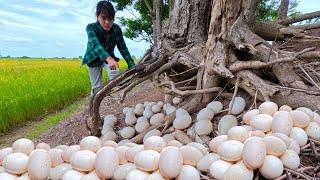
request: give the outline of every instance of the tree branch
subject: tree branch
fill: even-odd
[[[163,86],[167,85],[171,86],[171,90],[170,90],[166,93],[170,93],[173,92],[181,96],[185,96],[195,94],[201,94],[215,92],[221,91],[221,88],[220,87],[216,87],[204,89],[196,90],[190,90],[182,91],[176,88],[174,82],[172,81],[166,81],[160,84],[159,85],[159,86]]]
[[[287,18],[288,9],[289,5],[289,0],[282,0],[280,4],[279,13],[280,13],[279,18],[281,20],[283,20]]]
[[[316,11],[316,12],[309,13],[303,14],[303,15],[291,18],[279,21],[279,23],[283,25],[287,25],[302,21],[304,20],[311,19],[315,18],[320,17],[320,11]]]
[[[320,28],[320,23],[315,23],[317,24],[308,24],[304,25],[290,26],[291,28],[295,28],[300,29],[307,30]]]
[[[148,0],[144,0],[146,7],[147,5],[147,7],[149,11],[151,17],[153,12],[153,11],[151,6]]]
[[[296,53],[292,56],[281,58],[274,60],[265,62],[257,61],[239,61],[233,64],[229,67],[229,70],[234,73],[235,72],[236,72],[247,69],[257,69],[266,67],[271,66],[275,64],[287,62],[291,62],[295,60],[300,56],[301,56],[306,53],[311,51],[315,49],[313,48],[307,48],[303,50],[297,53]]]

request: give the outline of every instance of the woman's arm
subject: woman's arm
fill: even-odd
[[[116,30],[118,31],[116,33],[119,38],[117,43],[117,47],[119,50],[121,54],[126,61],[128,65],[128,69],[134,68],[135,66],[134,62],[129,52],[123,37],[122,31],[120,27],[119,26]]]

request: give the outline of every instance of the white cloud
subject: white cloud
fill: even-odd
[[[29,0],[31,1],[12,0],[12,3],[8,3],[0,0],[0,42],[7,42],[5,43],[0,43],[1,54],[7,54],[13,56],[19,56],[23,55],[30,56],[41,56],[43,57],[58,56],[70,57],[82,55],[84,54],[87,42],[87,36],[85,30],[86,24],[97,21],[94,13],[96,4],[99,0],[88,1],[86,0]],[[143,43],[139,43],[139,48],[137,48],[137,43],[125,38],[128,47],[131,54],[137,56],[144,54],[144,47],[147,48],[149,44]],[[131,13],[118,11],[116,16],[132,17]],[[23,43],[28,43],[28,46],[27,46]]]
[[[53,6],[65,7],[69,5],[70,5],[70,1],[62,0],[33,0],[36,2],[45,4]]]
[[[32,42],[32,39],[23,37],[6,36],[4,36],[0,35],[2,36],[0,36],[0,41],[10,43],[28,43]]]
[[[66,45],[60,42],[56,41],[56,45],[61,46],[59,47],[64,47]]]
[[[27,30],[27,29],[35,31],[41,31],[42,29],[38,27],[30,25],[24,24],[13,22],[12,22],[5,20],[1,19],[1,21],[3,25],[3,29],[14,29],[16,28],[18,30]]]

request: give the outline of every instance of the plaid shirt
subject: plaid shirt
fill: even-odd
[[[129,69],[135,66],[134,62],[127,48],[124,40],[123,37],[121,28],[116,24],[114,24],[108,33],[101,26],[98,21],[94,23],[92,23],[87,25],[86,30],[88,36],[88,40],[87,47],[84,57],[82,61],[82,65],[90,63],[94,61],[95,60],[105,61],[106,63],[106,59],[110,56],[115,57],[114,53],[114,49],[116,45],[124,59],[126,60]]]

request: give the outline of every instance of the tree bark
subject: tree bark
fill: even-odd
[[[154,0],[154,8],[155,20],[155,24],[154,24],[156,32],[154,35],[156,38],[155,45],[159,48],[161,47],[160,43],[161,43],[160,37],[162,28],[161,24],[162,14],[162,7],[163,3],[162,0]]]
[[[289,6],[289,0],[281,0],[279,11],[279,19],[282,20],[286,19],[287,17],[288,10]]]
[[[295,17],[293,17],[289,19],[281,20],[279,23],[283,25],[287,25],[302,21],[304,20],[311,19],[315,18],[320,17],[320,11],[315,11],[317,12],[308,13]]]

